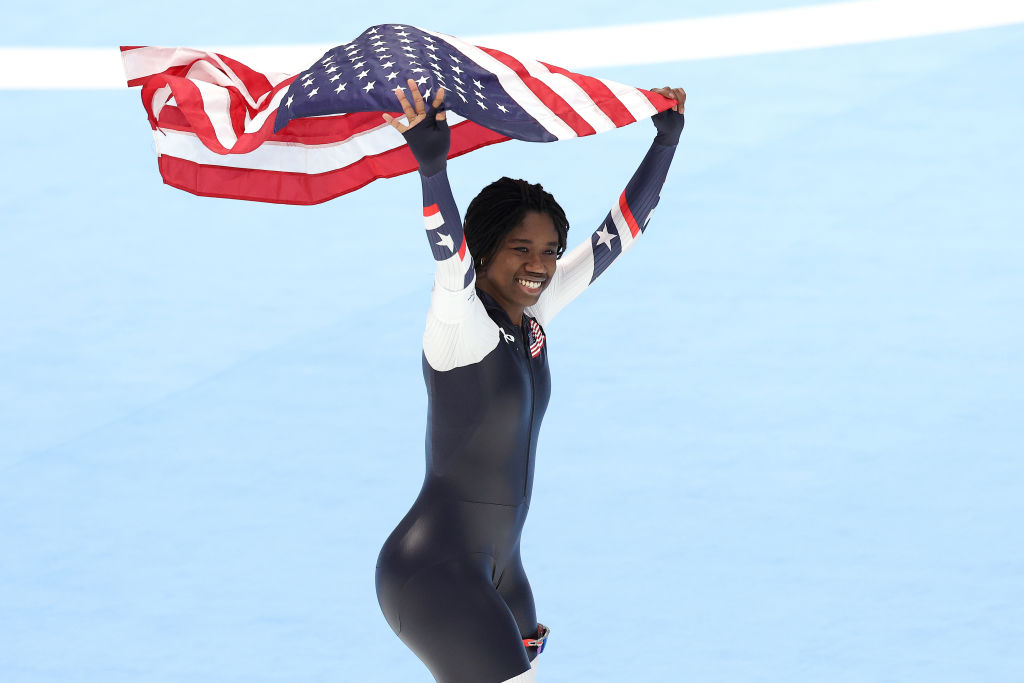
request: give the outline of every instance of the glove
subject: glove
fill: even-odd
[[[451,135],[447,121],[437,119],[436,114],[445,108],[443,104],[437,109],[431,107],[427,109],[426,118],[402,133],[419,166],[421,174],[428,177],[433,175],[445,168],[447,156],[450,149]]]
[[[677,144],[684,126],[684,115],[670,109],[654,115],[652,119],[657,131],[655,142],[664,146],[673,146]]]

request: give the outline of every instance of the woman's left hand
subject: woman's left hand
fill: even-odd
[[[652,120],[658,132],[655,140],[661,144],[671,146],[677,143],[684,126],[684,113],[686,94],[682,88],[665,88],[653,88],[651,91],[670,99],[675,100],[675,104],[670,108],[653,116]]]
[[[672,111],[676,111],[680,114],[684,114],[684,109],[686,97],[685,89],[679,88],[673,88],[665,87],[651,89],[651,91],[667,98],[675,100],[676,104],[672,107]]]

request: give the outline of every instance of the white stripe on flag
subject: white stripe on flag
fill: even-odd
[[[208,149],[194,133],[170,130],[154,131],[158,154],[171,156],[207,165],[307,174],[323,173],[343,168],[367,156],[375,155],[402,146],[405,142],[400,133],[387,123],[379,127],[337,143],[321,145],[309,145],[271,141],[266,142],[251,152],[243,154],[218,154]]]
[[[309,174],[323,173],[343,168],[367,156],[377,155],[402,146],[405,140],[392,126],[383,122],[374,129],[357,134],[343,141],[319,145],[311,145],[294,142],[267,141],[252,151],[244,154],[219,154],[208,149],[194,133],[169,129],[153,132],[158,155],[166,155],[202,164],[238,168]],[[448,119],[452,125],[466,120],[449,111]]]
[[[614,122],[606,115],[581,86],[567,76],[549,71],[542,63],[529,59],[519,59],[530,74],[545,83],[557,94],[567,101],[579,115],[599,133],[616,128]],[[655,111],[652,105],[652,114]]]
[[[505,91],[528,113],[542,126],[559,140],[577,137],[576,133],[538,98],[520,78],[508,67],[479,48],[450,35],[419,29],[425,33],[445,41],[466,55],[480,66],[495,74]]]
[[[238,140],[231,123],[229,91],[223,87],[201,80],[193,81],[200,92],[203,102],[203,111],[210,122],[219,143],[226,149],[231,149]]]
[[[627,109],[634,118],[639,121],[645,118],[652,116],[657,113],[657,109],[653,106],[646,96],[640,92],[635,88],[619,83],[601,78],[598,79],[607,86]]]
[[[273,97],[266,107],[258,112],[255,117],[251,117],[247,112],[244,127],[244,132],[249,133],[257,131],[262,127],[269,117],[276,114],[281,101],[288,92],[288,88],[284,87],[277,92],[273,94]],[[269,91],[264,97],[271,94]]]

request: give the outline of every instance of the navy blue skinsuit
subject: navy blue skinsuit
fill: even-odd
[[[528,671],[535,652],[521,641],[538,633],[538,625],[532,592],[520,556],[520,536],[530,504],[538,436],[551,391],[544,326],[640,236],[657,202],[682,126],[682,117],[670,110],[654,118],[660,134],[605,222],[588,240],[563,257],[539,301],[514,322],[488,294],[476,288],[471,256],[466,252],[461,223],[443,166],[447,149],[425,156],[412,132],[422,128],[424,135],[446,135],[448,127],[430,117],[406,135],[420,162],[426,228],[438,267],[424,341],[423,371],[429,399],[426,441],[426,475],[418,498],[384,544],[377,563],[376,584],[380,606],[390,626],[442,683],[500,683]]]

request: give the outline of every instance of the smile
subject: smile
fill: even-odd
[[[525,280],[516,278],[516,282],[530,290],[537,290],[541,288],[542,282],[538,282]]]

